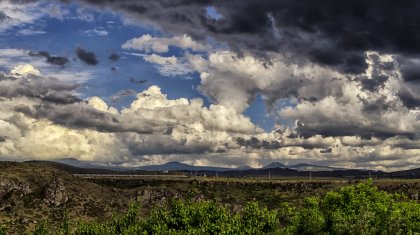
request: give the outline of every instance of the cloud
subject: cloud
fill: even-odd
[[[31,65],[30,64],[26,64],[24,65],[19,65],[15,67],[15,68],[11,70],[11,74],[17,76],[24,76],[29,74],[36,75],[40,76],[40,71],[36,69]]]
[[[418,115],[410,110],[418,105],[415,86],[406,86],[399,70],[400,63],[395,56],[373,52],[366,52],[366,70],[361,75],[351,75],[313,64],[302,64],[290,63],[287,57],[277,54],[271,54],[271,64],[269,65],[255,57],[248,55],[239,56],[235,53],[230,51],[217,51],[209,54],[208,58],[198,55],[186,54],[182,59],[187,61],[190,67],[199,72],[201,81],[200,90],[206,95],[211,98],[214,103],[233,108],[239,113],[243,112],[254,100],[257,94],[261,94],[269,109],[274,112],[279,109],[276,119],[283,123],[287,120],[298,120],[301,124],[296,127],[300,135],[307,137],[315,135],[332,136],[357,136],[386,138],[401,135],[410,137],[415,136],[419,127]],[[158,64],[169,64],[176,63],[179,58],[154,56],[151,60]],[[292,106],[276,106],[279,100],[291,100]]]
[[[10,74],[3,76],[0,80],[0,87],[13,87],[15,90],[5,89],[0,92],[0,102],[3,108],[0,114],[0,118],[4,123],[5,132],[0,134],[6,136],[1,145],[1,154],[9,156],[24,156],[44,159],[63,156],[71,154],[82,159],[101,159],[95,152],[89,152],[91,148],[100,148],[94,143],[87,142],[93,136],[103,136],[104,140],[111,139],[123,146],[121,151],[126,150],[125,155],[119,154],[113,157],[107,154],[108,160],[129,156],[133,157],[150,153],[156,154],[163,153],[167,154],[184,153],[201,153],[226,150],[226,142],[232,139],[231,135],[237,135],[243,133],[256,133],[260,130],[255,127],[247,117],[237,114],[234,110],[218,105],[212,105],[208,108],[203,107],[203,101],[199,99],[188,100],[183,98],[173,100],[167,99],[165,94],[161,94],[160,87],[152,86],[139,94],[129,107],[120,111],[107,105],[100,97],[92,97],[84,101],[76,98],[73,93],[76,87],[69,84],[61,84],[57,80],[34,75],[28,72],[24,75],[20,76]],[[56,139],[56,134],[35,149],[32,154],[25,150],[38,141],[33,141],[32,138],[47,138],[47,132],[56,133],[61,137]],[[68,141],[69,135],[74,135],[74,142],[83,146],[76,151],[70,151],[71,145],[59,151],[63,141]],[[22,144],[27,137],[27,144],[18,149],[9,148],[10,142]],[[15,131],[15,139],[11,140],[11,127]],[[51,151],[46,154],[43,149]],[[28,133],[22,136],[22,132]]]
[[[43,13],[37,10],[40,3],[35,1],[14,1],[6,0],[0,2],[0,32],[4,32],[14,27],[21,26],[27,24],[32,24],[38,19],[42,17]],[[23,34],[37,32],[30,29],[22,29],[21,31]]]
[[[184,78],[190,78],[188,75],[193,73],[194,71],[191,66],[189,62],[184,58],[178,58],[174,56],[166,57],[161,56],[154,54],[150,54],[152,55],[144,55],[143,58],[146,61],[155,64],[159,72],[162,76],[168,76],[175,77],[180,76]]]
[[[116,61],[120,59],[120,55],[116,53],[113,53],[107,58],[112,61]]]
[[[153,37],[148,34],[143,35],[143,36],[129,40],[121,46],[125,49],[133,49],[143,51],[147,53],[152,52],[161,53],[168,52],[170,46],[176,47],[184,49],[190,49],[194,51],[205,51],[209,49],[209,47],[195,41],[190,37],[186,35],[179,36],[175,36],[171,38],[157,37]]]
[[[27,50],[8,48],[10,49],[4,49],[0,48],[0,67],[4,70],[9,71],[13,69],[18,65],[23,65],[28,64],[33,65],[37,70],[42,71],[42,75],[46,77],[54,77],[59,80],[63,82],[78,83],[82,83],[88,80],[93,77],[91,73],[83,70],[79,64],[75,63],[65,63],[67,69],[65,69],[60,65],[68,58],[59,56],[52,56],[47,52],[32,52]],[[51,64],[56,64],[61,66],[51,66]],[[47,60],[39,59],[43,57],[48,59]],[[38,55],[40,56],[33,56]]]
[[[36,35],[40,35],[45,34],[48,32],[41,30],[25,29],[23,29],[18,31],[18,34],[25,36]]]
[[[186,57],[193,68],[200,73],[201,82],[200,86],[200,90],[215,102],[226,106],[235,108],[239,112],[244,111],[254,100],[258,93],[262,94],[268,106],[272,105],[278,100],[284,98],[291,98],[299,96],[298,91],[302,85],[323,76],[328,76],[324,79],[330,79],[337,73],[312,65],[308,65],[290,64],[285,57],[277,54],[273,55],[272,64],[268,65],[251,55],[240,56],[233,52],[229,51],[219,51],[211,53],[207,59],[199,55],[193,55]],[[230,98],[235,96],[235,99]],[[327,92],[328,90],[322,91]]]
[[[78,0],[91,6],[123,12],[125,22],[152,25],[168,37],[154,37],[146,35],[128,40],[122,48],[146,53],[137,55],[154,64],[163,76],[184,76],[196,72],[200,74],[200,91],[210,99],[212,105],[205,107],[200,99],[170,99],[155,85],[135,95],[135,100],[127,107],[119,110],[108,105],[102,98],[93,97],[82,100],[77,96],[77,87],[59,84],[64,81],[62,73],[47,67],[48,61],[23,57],[15,50],[1,50],[0,66],[9,68],[12,60],[31,64],[41,73],[2,74],[0,87],[17,89],[0,89],[0,137],[0,156],[26,156],[36,158],[51,158],[70,155],[85,160],[122,162],[134,165],[150,164],[176,160],[188,163],[233,166],[243,165],[260,166],[273,161],[288,163],[308,162],[331,166],[391,170],[418,167],[420,160],[418,129],[420,129],[418,66],[418,17],[415,13],[420,4],[411,0],[397,5],[375,0],[337,3],[331,0],[295,2],[287,0],[260,2],[250,1],[144,1],[90,1]],[[271,115],[276,118],[278,131],[263,132],[241,113],[249,107],[257,95],[261,95]],[[15,18],[13,11],[6,11],[0,17],[3,23]],[[90,62],[97,61],[95,54],[80,48],[84,58],[90,53]],[[209,17],[207,7],[212,7],[221,17]],[[92,22],[95,17],[90,10],[82,7],[89,16],[85,19]],[[134,91],[122,91],[115,96],[134,95]],[[67,74],[67,80],[77,79],[77,75]],[[172,57],[171,48],[182,49]],[[52,73],[59,75],[56,79],[50,79]]]
[[[41,8],[40,10],[45,14],[52,18],[58,19],[58,20],[62,21],[66,18],[67,18],[70,13],[71,12],[62,5],[63,4],[49,3]]]
[[[267,52],[289,52],[296,58],[304,60],[308,58],[314,63],[333,67],[343,72],[350,73],[361,73],[366,69],[365,52],[370,50],[385,53],[404,55],[409,56],[418,54],[420,50],[417,42],[420,36],[418,32],[418,16],[415,12],[420,8],[418,1],[412,0],[396,5],[389,1],[384,2],[376,0],[362,1],[348,1],[338,4],[333,0],[324,0],[320,2],[315,2],[308,0],[298,2],[290,0],[273,0],[262,3],[250,0],[232,1],[225,1],[217,0],[201,2],[191,1],[174,1],[169,4],[165,1],[154,1],[153,3],[145,1],[82,1],[91,5],[110,8],[116,11],[124,12],[131,21],[152,24],[166,32],[178,35],[186,34],[197,40],[206,40],[209,36],[228,44],[231,49],[240,54],[251,51],[255,55],[265,56]],[[222,18],[216,19],[209,17],[206,9],[210,6],[220,14]],[[165,46],[155,48],[159,53],[167,50]]]
[[[369,138],[373,136],[384,138],[395,136],[404,135],[411,138],[417,134],[420,127],[420,123],[418,119],[418,114],[413,113],[398,101],[388,100],[391,104],[386,106],[375,108],[368,108],[369,106],[382,99],[374,94],[364,93],[354,84],[348,84],[343,87],[344,92],[342,97],[335,97],[329,96],[313,103],[306,101],[301,102],[295,107],[289,107],[283,108],[280,112],[280,116],[284,118],[289,118],[293,120],[299,120],[297,127],[298,132],[304,136],[310,136],[318,134],[326,136],[350,136],[355,135]],[[366,105],[358,96],[367,95],[367,101]],[[385,99],[389,99],[388,95]]]
[[[159,73],[163,76],[170,77],[178,77],[186,79],[190,79],[192,74],[196,71],[193,66],[188,59],[189,55],[182,57],[169,56],[167,57],[158,55],[153,53],[149,55],[147,54],[133,53],[126,53],[124,54],[140,57],[144,59],[147,62],[154,64]]]
[[[420,84],[402,84],[400,91],[399,89],[398,95],[401,101],[407,108],[415,110],[418,110],[420,106],[420,96],[418,92],[417,92],[420,88]]]
[[[41,100],[46,102],[63,104],[72,103],[80,101],[80,99],[71,93],[80,86],[77,84],[64,83],[54,78],[43,78],[38,70],[30,65],[19,65],[12,70],[10,75],[0,75],[1,80],[0,81],[1,86],[0,91],[0,97],[9,98],[28,97]]]
[[[84,8],[77,8],[76,12],[77,14],[77,19],[79,19],[79,20],[91,23],[95,21],[95,15],[92,10],[93,9],[86,8],[82,7]]]
[[[85,31],[86,35],[91,36],[108,36],[108,31],[107,31],[102,27],[96,27],[93,29],[87,30]]]
[[[80,47],[77,47],[75,51],[78,58],[86,64],[89,65],[94,65],[98,64],[99,61],[98,61],[94,52],[90,52]]]
[[[134,96],[138,93],[135,90],[131,89],[126,89],[128,90],[123,90],[119,91],[116,93],[110,96],[109,98],[111,101],[111,102],[115,103],[119,102],[126,97],[133,96]]]
[[[62,67],[68,63],[69,63],[69,61],[67,57],[57,56],[51,56],[48,52],[44,51],[39,51],[41,52],[29,52],[29,55],[32,56],[38,56],[45,57],[47,62],[48,63],[56,65],[62,66]]]
[[[416,167],[420,159],[418,148],[420,142],[418,137],[396,136],[383,139],[373,136],[369,139],[353,135],[343,136],[323,136],[319,134],[303,138],[295,134],[301,130],[290,127],[266,133],[254,126],[248,118],[238,113],[235,109],[214,104],[204,108],[202,99],[168,99],[157,86],[152,86],[136,95],[136,99],[126,108],[119,110],[108,105],[100,97],[90,97],[84,101],[66,102],[53,102],[45,96],[67,94],[72,97],[73,88],[56,80],[35,75],[28,72],[20,75],[6,74],[0,78],[0,87],[16,87],[16,89],[0,91],[0,137],[0,156],[7,159],[51,159],[70,156],[85,160],[130,166],[162,163],[175,160],[197,165],[236,166],[247,165],[259,167],[274,161],[290,163],[308,162],[339,167],[367,168],[385,170],[394,170]],[[29,71],[37,69],[32,67]]]

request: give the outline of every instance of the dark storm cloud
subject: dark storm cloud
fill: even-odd
[[[273,141],[259,140],[259,139],[255,137],[251,137],[250,139],[247,139],[240,137],[236,139],[236,141],[239,145],[247,148],[256,149],[278,149],[282,147],[279,141]]]
[[[243,0],[210,0],[206,1],[180,0],[169,1],[163,0],[152,1],[78,0],[86,3],[123,12],[135,22],[150,22],[156,24],[165,33],[178,35],[187,34],[196,40],[205,40],[209,37],[228,44],[231,49],[240,54],[250,53],[265,60],[269,52],[277,52],[287,56],[287,62],[294,64],[304,64],[310,62],[335,69],[354,77],[364,90],[374,93],[385,87],[390,78],[394,79],[394,70],[401,69],[402,75],[407,87],[396,92],[405,107],[400,107],[381,98],[377,98],[373,95],[363,101],[362,114],[359,118],[347,115],[341,120],[334,120],[322,111],[299,115],[306,116],[305,124],[296,128],[298,136],[308,138],[315,135],[330,136],[358,136],[368,139],[374,137],[384,139],[400,135],[412,138],[415,133],[415,129],[396,128],[382,120],[381,115],[388,111],[408,115],[405,110],[419,107],[420,98],[412,84],[418,83],[420,76],[420,62],[416,59],[420,54],[420,2],[415,0],[404,0],[396,2],[391,0],[360,0],[350,1],[322,0],[318,1],[308,0],[269,0],[265,1]],[[343,85],[353,81],[331,81],[316,79],[300,83],[295,79],[296,86],[288,86],[284,84],[274,85],[260,92],[267,97],[267,104],[274,104],[279,99],[286,97],[297,97],[303,100],[309,100],[316,105],[327,97],[332,97],[339,103],[345,105],[347,101],[342,96]],[[223,81],[239,80],[230,87],[229,92],[238,90],[248,99],[246,104],[255,99],[255,89],[252,84],[241,77],[236,80],[233,75]],[[257,139],[239,140],[238,144],[250,148],[263,148],[270,145]],[[208,16],[205,10],[206,6],[213,6],[222,17],[218,20]],[[391,54],[398,60],[391,62],[386,62],[380,58],[380,54]],[[372,70],[370,76],[363,74],[368,67],[367,58],[371,61]],[[363,119],[369,120],[370,124],[364,127]],[[221,87],[221,82],[207,87]],[[366,53],[368,51],[378,52],[378,54]],[[202,82],[201,87],[206,88],[206,83]],[[209,89],[208,94],[218,89]],[[283,89],[291,89],[286,94]],[[216,98],[215,103],[222,103]],[[213,80],[207,78],[207,83]]]
[[[157,135],[151,134],[148,138],[148,142],[146,143],[141,142],[137,141],[133,141],[133,139],[128,138],[124,140],[127,144],[129,150],[133,154],[138,156],[152,154],[203,154],[212,151],[210,145],[204,144],[200,144],[192,145],[184,141],[178,141],[174,139],[167,135]]]
[[[368,50],[374,50],[379,52],[409,55],[418,55],[420,51],[420,14],[420,2],[415,0],[405,0],[396,2],[392,0],[360,0],[350,1],[322,0],[318,1],[306,0],[297,1],[291,0],[269,0],[265,1],[243,0],[209,0],[203,1],[185,0],[163,1],[165,0],[148,1],[127,0],[123,1],[109,0],[79,0],[79,1],[103,7],[108,7],[125,12],[131,17],[141,22],[145,20],[155,23],[165,31],[177,34],[187,33],[196,39],[205,39],[204,35],[209,35],[223,42],[227,42],[237,52],[250,51],[257,55],[263,55],[269,51],[291,52],[299,58],[309,58],[313,62],[334,67],[349,73],[360,73],[367,67],[364,52]],[[223,16],[217,20],[208,16],[204,10],[206,6],[212,6]]]
[[[71,93],[78,88],[79,88],[79,84],[69,84],[61,82],[54,78],[45,78],[33,75],[29,78],[18,78],[10,76],[0,75],[0,97],[11,98],[22,97],[26,97],[37,98],[42,100],[46,102],[49,102],[61,104],[65,104],[79,102],[82,100]]]
[[[17,105],[14,110],[34,118],[39,119],[45,118],[57,124],[77,129],[84,128],[94,129],[103,132],[133,132],[147,134],[162,131],[166,131],[166,127],[159,123],[151,121],[148,123],[143,123],[133,126],[121,124],[117,115],[100,111],[91,106],[85,101],[74,95],[75,91],[79,88],[79,84],[71,84],[62,82],[54,78],[31,75],[24,77],[20,77],[8,76],[0,74],[0,98],[14,99],[27,98],[32,101],[27,105]]]
[[[138,84],[143,84],[148,82],[148,81],[143,79],[141,80],[137,80],[132,77],[129,78],[129,79],[131,83]]]
[[[361,77],[360,80],[363,87],[363,88],[368,90],[372,92],[373,91],[377,90],[379,88],[384,85],[384,84],[388,79],[389,77],[385,75],[378,75],[380,76],[375,76],[372,78],[368,78],[364,76]]]
[[[66,104],[54,102],[53,103],[42,100],[44,102],[39,102],[34,105],[17,105],[14,110],[36,119],[42,119],[44,118],[49,120],[56,124],[62,125],[74,129],[90,129],[102,132],[116,133],[131,132],[141,134],[164,133],[166,126],[159,126],[159,123],[141,123],[138,125],[134,126],[120,121],[120,117],[117,115],[101,111],[96,109],[84,101],[75,102]]]
[[[51,56],[48,52],[44,51],[39,51],[41,52],[29,52],[29,55],[32,56],[38,56],[43,57],[47,59],[46,62],[51,64],[58,65],[63,67],[65,67],[63,66],[70,62],[69,61],[67,57],[55,56]]]
[[[310,150],[315,149],[322,149],[319,151],[324,151],[320,153],[328,153],[326,152],[325,151],[330,151],[327,149],[331,149],[327,143],[323,143],[322,141],[308,141],[305,139],[301,139],[301,141],[290,141],[290,139],[284,143],[279,142],[281,141],[273,140],[268,141],[266,140],[261,140],[256,137],[252,137],[248,139],[242,137],[238,137],[236,140],[237,144],[243,147],[245,147],[249,149],[277,149],[289,147],[302,147],[302,148]]]
[[[408,65],[408,66],[404,68],[402,72],[403,74],[404,79],[407,81],[420,81],[420,69],[419,65],[413,66]]]
[[[373,100],[368,101],[359,97],[359,99],[363,102],[364,106],[363,107],[363,111],[366,113],[381,113],[388,110],[393,104],[391,102],[387,102],[385,96],[382,96],[378,98],[372,101]]]
[[[2,22],[8,19],[9,18],[11,18],[7,16],[4,12],[0,11],[0,22]]]
[[[14,4],[26,4],[34,2],[37,2],[37,0],[10,0],[8,1]]]
[[[116,61],[120,59],[120,56],[118,54],[114,53],[112,54],[107,58],[112,61]]]
[[[401,68],[401,72],[404,80],[407,82],[416,82],[420,83],[420,60],[417,58],[408,58],[400,57],[396,59],[399,63]]]
[[[94,65],[98,64],[98,61],[96,57],[95,53],[87,51],[84,49],[80,47],[77,47],[75,51],[78,58],[84,62],[85,64],[90,65]]]
[[[67,104],[67,105],[48,103],[41,103],[34,108],[17,107],[16,111],[20,112],[37,119],[46,118],[57,124],[77,129],[84,128],[94,129],[103,132],[113,132],[122,131],[122,128],[117,119],[113,115],[99,111],[83,102],[77,102],[79,103]]]
[[[347,120],[346,122],[335,122],[326,118],[325,121],[319,121],[315,123],[310,123],[308,122],[304,124],[298,120],[297,126],[294,131],[298,137],[302,137],[306,139],[317,135],[321,135],[323,137],[333,137],[354,136],[358,136],[365,140],[369,140],[375,137],[381,139],[386,139],[391,137],[400,136],[411,139],[416,138],[416,132],[399,130],[384,125],[379,123],[373,126],[363,126],[359,124],[352,123],[356,121]],[[375,115],[379,118],[382,112],[374,113],[366,113],[366,115]],[[316,146],[310,145],[310,146],[318,148],[326,148],[329,146],[324,146],[320,145]]]
[[[371,72],[371,76],[369,79],[368,77],[363,75],[358,77],[358,79],[361,83],[362,87],[367,90],[372,92],[377,90],[378,88],[382,88],[384,84],[388,81],[389,77],[388,75],[384,74],[384,72],[386,72],[391,71],[395,69],[395,67],[394,63],[390,62],[382,62],[380,59],[378,54],[372,54],[368,56],[372,63],[371,66],[372,71]]]
[[[296,128],[296,132],[302,137],[307,138],[318,135],[325,137],[334,136],[332,137],[354,136],[358,136],[364,139],[368,140],[374,137],[381,139],[386,139],[392,137],[399,136],[403,136],[413,140],[416,134],[410,131],[404,131],[391,129],[386,129],[386,126],[382,129],[376,126],[372,127],[364,127],[359,125],[348,123],[341,123],[328,125],[327,123],[310,125],[300,126]]]
[[[398,94],[399,97],[402,103],[408,108],[413,109],[419,107],[420,107],[420,94],[407,89],[402,89]]]

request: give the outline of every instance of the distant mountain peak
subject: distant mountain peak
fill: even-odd
[[[254,168],[248,165],[242,165],[244,166],[239,166],[235,169],[240,170],[247,170],[254,169]]]
[[[340,168],[336,168],[328,166],[324,166],[320,165],[305,163],[297,163],[299,164],[291,165],[290,164],[289,168],[301,171],[327,171],[340,170]]]
[[[279,162],[273,162],[268,165],[264,167],[263,168],[263,169],[276,168],[287,168],[287,166]]]

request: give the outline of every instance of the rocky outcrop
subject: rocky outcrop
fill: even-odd
[[[44,200],[52,206],[57,207],[67,202],[68,200],[68,196],[65,190],[65,187],[63,181],[59,178],[54,178],[47,186],[46,185],[44,197],[45,196]]]
[[[163,203],[165,202],[169,199],[177,198],[181,195],[173,191],[168,190],[165,188],[145,188],[137,193],[137,199],[142,204],[140,205],[145,206],[157,203]]]
[[[8,178],[0,177],[0,198],[2,198],[7,195],[14,192],[20,193],[21,196],[25,195],[31,192],[33,192],[32,191],[28,183],[19,180],[15,178]]]

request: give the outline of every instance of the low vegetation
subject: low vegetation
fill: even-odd
[[[207,200],[193,200],[193,196],[186,199],[172,199],[161,205],[157,205],[147,213],[142,213],[139,203],[133,203],[125,214],[121,216],[115,216],[111,219],[103,222],[91,221],[82,221],[70,222],[65,213],[60,228],[55,228],[46,221],[37,224],[31,234],[78,234],[82,235],[109,234],[413,234],[420,233],[420,204],[416,201],[407,199],[403,194],[390,193],[380,190],[369,181],[368,182],[343,187],[339,190],[331,191],[320,197],[308,197],[304,199],[304,204],[299,207],[292,206],[285,203],[275,209],[268,209],[255,201],[249,202],[240,208],[234,208],[230,205]],[[0,234],[6,234],[5,229],[0,228]]]

